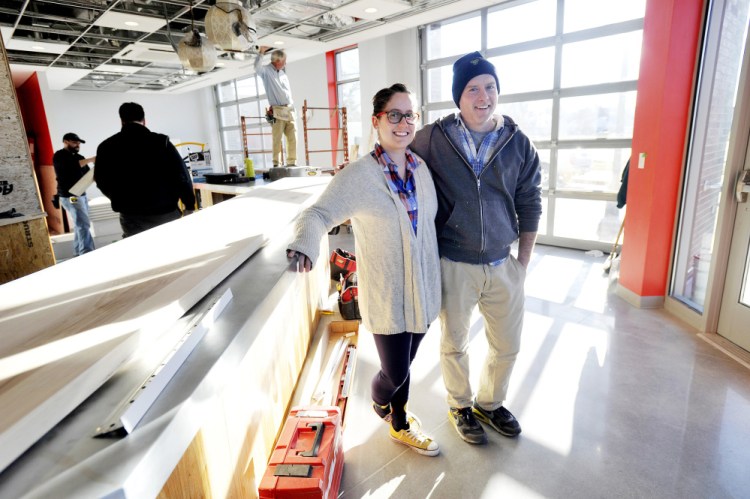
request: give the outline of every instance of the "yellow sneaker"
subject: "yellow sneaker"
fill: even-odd
[[[382,420],[390,425],[392,421],[392,416],[390,403],[384,406],[382,406],[374,402],[373,403],[373,408],[375,412]],[[415,426],[418,428],[422,428],[422,423],[420,419],[414,414],[410,411],[406,410],[407,421],[410,426]]]
[[[439,447],[437,443],[423,433],[420,428],[412,427],[408,429],[397,431],[390,426],[389,435],[392,440],[403,444],[420,454],[428,456],[435,456],[439,454]]]

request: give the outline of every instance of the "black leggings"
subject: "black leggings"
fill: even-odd
[[[395,417],[405,422],[405,406],[409,397],[410,373],[410,367],[425,333],[413,333],[405,332],[391,335],[379,334],[374,334],[374,340],[379,355],[381,366],[380,370],[374,377],[372,381],[372,397],[374,402],[382,406],[390,403]]]

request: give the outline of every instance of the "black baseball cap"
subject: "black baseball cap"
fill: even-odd
[[[67,133],[63,136],[63,140],[73,141],[77,141],[81,143],[85,143],[85,140],[81,139],[76,133]]]

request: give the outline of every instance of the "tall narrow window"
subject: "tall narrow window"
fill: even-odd
[[[359,150],[362,145],[362,120],[360,87],[359,52],[357,47],[340,51],[335,53],[337,101],[339,107],[346,107],[347,113],[347,127],[349,155],[351,161],[364,151]],[[339,136],[339,146],[342,140]]]

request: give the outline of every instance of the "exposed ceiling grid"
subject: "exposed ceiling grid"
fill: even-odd
[[[37,67],[41,70],[68,71],[70,78],[76,77],[65,89],[93,90],[114,92],[137,91],[163,91],[188,82],[206,78],[238,63],[251,66],[253,53],[219,52],[219,65],[209,73],[200,74],[183,69],[173,47],[193,26],[205,33],[204,20],[210,7],[221,0],[79,0],[1,0],[0,5],[0,26],[11,66]],[[391,19],[400,19],[451,3],[456,0],[242,0],[256,25],[259,43],[269,43],[273,40],[283,41],[290,46],[316,45],[381,25]]]

